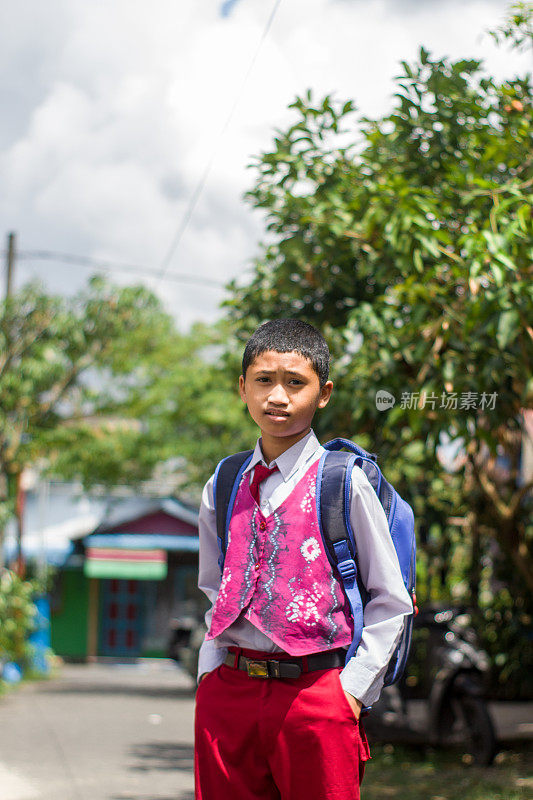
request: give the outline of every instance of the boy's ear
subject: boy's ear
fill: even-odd
[[[329,380],[325,383],[323,387],[321,387],[320,393],[320,397],[318,405],[318,408],[322,408],[327,405],[331,396],[333,388],[333,382]]]
[[[241,398],[244,403],[246,403],[245,384],[244,376],[241,374],[239,377],[239,393]]]

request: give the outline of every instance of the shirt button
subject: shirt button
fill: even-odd
[[[257,571],[259,571],[260,567],[260,565],[261,564],[257,563],[254,565],[254,569]]]
[[[261,521],[259,527],[261,530],[265,530],[266,529],[266,525],[265,521]]]

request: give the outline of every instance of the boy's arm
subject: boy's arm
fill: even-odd
[[[356,466],[352,474],[350,500],[350,520],[356,543],[358,569],[364,585],[371,596],[364,609],[364,624],[361,641],[354,656],[350,660],[341,673],[341,682],[344,690],[356,698],[366,707],[377,701],[382,688],[388,664],[402,632],[405,615],[412,612],[412,601],[404,585],[396,552],[390,536],[387,520],[382,506],[364,472]]]
[[[217,541],[216,518],[213,497],[213,475],[204,487],[199,515],[199,571],[198,586],[206,594],[212,605],[205,614],[205,622],[209,630],[214,605],[219,590],[221,578],[218,563],[219,550]],[[199,651],[198,668],[198,682],[204,674],[211,671],[223,663],[228,649],[215,646],[215,640],[204,640]]]

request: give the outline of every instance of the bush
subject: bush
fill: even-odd
[[[28,636],[34,629],[34,623],[36,608],[32,601],[36,588],[32,581],[23,580],[12,571],[5,569],[0,572],[0,668],[3,663],[14,661],[24,667],[28,666],[31,652],[31,647],[28,641]]]
[[[491,684],[489,690],[493,698],[503,700],[533,700],[533,689],[531,678],[533,671],[533,621],[521,598],[514,600],[506,589],[496,595],[490,605],[480,609],[476,627],[483,647],[489,655],[491,663]]]

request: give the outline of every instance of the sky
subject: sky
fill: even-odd
[[[0,238],[15,230],[20,257],[15,264],[15,289],[31,278],[39,278],[50,292],[71,294],[83,287],[91,270],[65,261],[23,257],[27,252],[44,251],[142,267],[146,273],[112,271],[112,279],[120,284],[141,282],[156,292],[183,331],[195,320],[215,320],[227,280],[248,274],[265,232],[263,216],[243,201],[243,193],[253,185],[252,159],[269,148],[276,129],[289,125],[293,117],[287,106],[310,87],[319,96],[332,92],[338,99],[354,99],[361,115],[378,116],[389,111],[399,60],[414,60],[421,44],[435,56],[484,58],[488,71],[503,79],[525,70],[527,57],[497,48],[484,31],[501,23],[508,4],[505,0],[150,0],[46,0],[2,0],[0,15]]]

